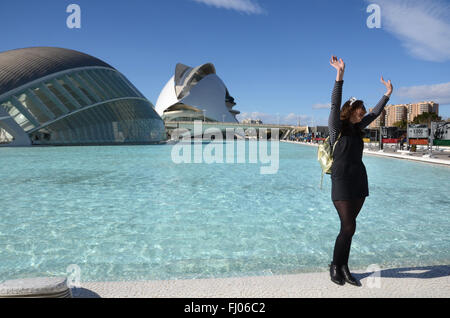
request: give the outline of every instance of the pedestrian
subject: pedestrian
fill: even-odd
[[[336,240],[333,255],[333,260],[330,266],[330,272],[331,280],[337,284],[342,285],[346,282],[356,286],[361,284],[351,275],[348,265],[350,251],[353,236],[356,230],[356,219],[366,199],[369,195],[367,172],[362,160],[364,145],[363,138],[365,128],[379,117],[389,100],[393,90],[392,81],[385,82],[382,76],[381,81],[388,90],[370,114],[366,115],[366,109],[363,101],[353,98],[346,102],[341,109],[342,91],[344,81],[345,63],[333,55],[329,63],[337,70],[337,76],[332,95],[331,110],[329,121],[330,142],[331,146],[335,145],[331,170],[332,188],[331,194],[333,203],[339,215],[341,225],[340,232]]]

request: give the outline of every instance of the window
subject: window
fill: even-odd
[[[43,104],[57,117],[64,115],[64,114],[58,106],[47,96],[41,88],[34,88],[33,91]]]
[[[113,94],[115,98],[119,98],[124,96],[123,92],[118,88],[114,82],[110,77],[109,72],[105,71],[99,71],[98,73],[104,83],[109,86],[109,91]]]
[[[96,99],[83,87],[82,83],[80,83],[72,76],[68,76],[72,82],[83,94],[87,96],[90,101],[90,104],[94,104],[96,103]]]
[[[97,85],[98,85],[102,88],[106,95],[107,99],[112,99],[117,97],[118,95],[117,93],[113,91],[113,90],[107,82],[105,82],[105,81],[100,73],[100,71],[89,71],[88,74],[90,75],[92,79],[96,81]]]
[[[100,99],[105,100],[109,99],[108,98],[101,87],[91,78],[87,72],[85,73],[79,73],[78,75]]]
[[[111,78],[115,81],[116,85],[123,89],[127,96],[139,97],[129,85],[118,73],[114,72],[110,72],[110,74]]]
[[[9,114],[16,122],[19,126],[26,131],[28,131],[36,127],[35,126],[9,101],[6,102],[2,103],[2,105]]]
[[[19,102],[33,114],[34,116],[41,124],[46,122],[52,119],[52,114],[48,113],[48,110],[45,105],[41,104],[42,105],[36,105],[40,102],[38,100],[34,100],[37,102],[33,102],[33,97],[28,94],[24,93],[23,93],[18,96],[18,98]]]
[[[63,94],[63,93],[52,84],[50,83],[51,84],[47,84],[48,89],[56,96],[69,111],[74,111],[78,108],[70,102]]]
[[[77,101],[80,106],[86,106],[87,104],[84,99],[80,96],[73,90],[71,85],[73,85],[75,84],[66,82],[66,79],[57,79],[58,83]]]

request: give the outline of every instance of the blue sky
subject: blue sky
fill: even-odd
[[[367,106],[372,107],[386,91],[380,80],[381,75],[393,82],[396,90],[389,103],[405,103],[432,100],[441,103],[441,114],[445,119],[450,116],[450,2],[441,0],[380,0],[376,1],[356,0],[329,1],[265,0],[129,0],[125,1],[87,0],[1,1],[0,8],[2,37],[0,51],[33,46],[54,46],[78,50],[102,59],[119,70],[137,86],[149,100],[155,104],[161,90],[172,75],[178,62],[193,66],[209,62],[214,63],[218,73],[237,102],[236,108],[243,113],[241,117],[261,118],[265,122],[277,122],[295,124],[300,117],[301,124],[326,124],[329,111],[328,107],[335,78],[335,72],[328,63],[332,54],[342,57],[347,64],[343,99],[355,96],[364,100]],[[81,29],[68,29],[66,8],[71,2],[81,6]],[[377,3],[381,9],[381,29],[369,29],[366,22],[370,14],[366,10],[370,3]]]

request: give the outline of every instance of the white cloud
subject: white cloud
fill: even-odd
[[[254,0],[193,0],[193,1],[211,6],[242,12],[249,14],[264,14],[265,10]]]
[[[450,60],[450,25],[448,21],[450,20],[450,6],[448,1],[434,0],[364,0],[369,3],[377,2],[381,8],[382,28],[400,39],[402,44],[409,54],[420,59],[429,61],[442,62]]]
[[[404,97],[410,99],[409,103],[410,102],[433,101],[443,105],[450,104],[450,82],[448,83],[437,84],[431,85],[426,85],[409,87],[405,87],[399,88],[396,94],[399,96]]]
[[[318,103],[313,105],[313,109],[331,109],[331,105],[330,103],[326,104]]]

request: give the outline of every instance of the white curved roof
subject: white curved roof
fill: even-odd
[[[176,73],[167,83],[161,92],[155,107],[157,113],[162,117],[167,109],[177,104],[183,104],[192,107],[205,114],[205,117],[220,122],[224,121],[229,122],[237,122],[235,115],[236,111],[231,112],[226,103],[227,89],[224,83],[216,74],[215,68],[213,64],[208,63],[195,68],[191,68],[182,64],[177,64]]]
[[[174,75],[167,83],[161,92],[156,103],[155,108],[156,112],[161,116],[162,116],[165,110],[171,106],[177,103],[178,103],[178,99],[176,95],[175,88],[175,86]]]
[[[210,63],[204,64],[195,68],[190,67],[179,63],[176,67],[174,82],[175,80],[175,89],[177,97],[180,99],[188,94],[189,90],[194,86],[203,78],[208,75],[212,74],[216,74],[216,71],[214,65]]]

